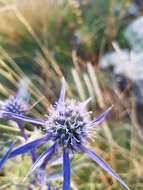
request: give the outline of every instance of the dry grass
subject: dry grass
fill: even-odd
[[[51,1],[44,0],[36,2],[34,0],[22,1],[15,0],[11,1],[1,1],[0,16],[0,32],[10,38],[6,39],[11,43],[14,48],[22,37],[19,34],[19,25],[24,26],[29,35],[28,38],[32,38],[40,48],[35,57],[31,57],[31,58],[41,71],[40,75],[33,73],[30,77],[25,74],[21,68],[15,61],[15,56],[23,56],[15,53],[11,55],[8,50],[0,46],[0,74],[2,78],[0,82],[0,90],[1,96],[7,97],[11,94],[14,94],[17,86],[21,78],[29,78],[29,89],[32,96],[31,104],[39,100],[44,96],[43,100],[31,110],[31,114],[38,117],[43,117],[43,113],[45,113],[51,102],[56,99],[59,91],[60,82],[59,81],[61,77],[64,77],[66,81],[67,94],[71,97],[78,97],[78,99],[83,100],[91,96],[92,98],[91,107],[93,110],[93,116],[103,110],[112,103],[114,106],[109,120],[102,123],[98,138],[95,138],[95,143],[91,143],[89,146],[98,153],[115,168],[117,172],[121,175],[130,187],[135,190],[142,190],[143,183],[142,179],[143,173],[143,168],[141,167],[143,163],[143,150],[141,141],[139,140],[137,123],[134,112],[134,103],[131,96],[130,104],[131,108],[126,107],[124,96],[124,93],[120,93],[116,83],[112,82],[109,83],[105,75],[102,79],[103,73],[89,62],[85,66],[80,62],[85,62],[75,54],[77,53],[73,51],[70,55],[74,66],[68,73],[70,73],[70,77],[65,73],[64,73],[54,57],[47,47],[47,42],[44,41],[52,36],[49,32],[48,19],[56,15],[57,19],[57,31],[56,36],[58,32],[62,18],[62,1],[58,0],[56,4]],[[76,159],[72,162],[73,167],[72,174],[72,185],[73,189],[87,190],[102,189],[110,190],[121,189],[121,187],[106,174],[103,170],[99,168],[83,155],[75,155]],[[28,155],[23,158],[17,158],[16,161],[9,161],[4,171],[5,175],[1,177],[1,185],[0,189],[8,190],[9,189],[15,190],[19,189],[24,189],[27,182],[21,186],[21,179],[28,170],[30,164],[28,161],[27,163]],[[4,125],[0,125],[1,132],[16,137],[17,129]],[[107,88],[113,89],[111,90],[108,104],[107,102],[105,90]],[[54,171],[58,173],[59,169],[49,166],[46,173]],[[57,178],[56,184],[59,188],[61,183],[59,181],[61,176]],[[112,94],[116,94],[116,100],[112,99]],[[122,108],[118,107],[119,102]],[[8,81],[11,85],[6,85]],[[122,116],[122,112],[126,113]]]

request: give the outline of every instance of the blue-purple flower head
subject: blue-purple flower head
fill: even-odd
[[[11,95],[5,100],[4,101],[0,101],[0,116],[1,118],[5,118],[7,116],[3,113],[10,112],[14,114],[17,114],[24,115],[28,112],[29,108],[29,104],[30,94],[28,91],[28,83],[29,83],[27,78],[22,78],[19,83],[18,85],[18,89],[15,95],[16,96]]]
[[[89,122],[89,118],[84,105],[73,100],[68,99],[62,102],[57,102],[53,107],[52,105],[49,111],[46,123],[45,128],[48,134],[50,134],[52,140],[65,148],[68,148],[72,150],[76,150],[78,147],[75,145],[84,143],[88,136],[87,126]]]
[[[2,102],[1,103],[0,107],[1,113],[8,112],[10,112],[16,114],[25,114],[28,110],[28,103],[24,101],[21,99],[17,98],[17,96],[10,96],[9,98]]]
[[[82,102],[78,102],[74,100],[65,99],[65,89],[64,82],[63,80],[60,96],[58,100],[54,105],[49,108],[47,117],[43,120],[35,119],[18,115],[20,114],[12,114],[9,112],[6,114],[10,114],[11,117],[25,121],[35,124],[41,124],[45,129],[46,135],[43,137],[31,142],[25,144],[19,147],[12,151],[10,157],[14,157],[20,154],[23,154],[30,151],[43,144],[49,140],[53,140],[53,145],[45,150],[39,157],[31,168],[30,173],[42,165],[48,162],[51,158],[54,153],[61,148],[63,152],[63,178],[64,176],[63,185],[63,190],[70,190],[70,158],[69,154],[74,151],[79,150],[83,152],[87,155],[93,160],[97,163],[107,172],[117,180],[118,180],[123,187],[129,190],[128,186],[125,183],[117,173],[97,154],[86,147],[86,143],[89,138],[92,138],[93,131],[95,131],[95,126],[102,122],[107,115],[111,111],[111,107],[101,114],[97,119],[91,120],[90,117],[90,113],[86,109],[87,104],[89,100]]]
[[[50,134],[52,140],[57,143],[64,148],[67,148],[71,150],[75,150],[79,149],[78,145],[84,144],[88,139],[88,138],[92,138],[93,135],[95,131],[95,125],[96,125],[103,120],[106,115],[108,114],[111,109],[111,107],[105,112],[102,115],[99,120],[90,121],[90,113],[92,112],[87,112],[86,108],[88,103],[89,103],[90,99],[87,100],[83,102],[79,102],[73,99],[65,99],[65,91],[64,80],[63,82],[61,92],[59,99],[54,105],[49,108],[48,113],[47,119],[45,124],[45,128],[48,134]]]

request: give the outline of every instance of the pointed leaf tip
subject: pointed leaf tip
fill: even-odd
[[[11,143],[11,144],[3,158],[0,160],[0,171],[2,169],[5,163],[8,159],[14,145],[14,143]]]
[[[63,103],[65,99],[65,92],[66,94],[65,86],[65,82],[64,78],[62,78],[62,82],[60,94],[59,98],[58,103]]]
[[[91,100],[93,98],[90,97],[84,101],[80,103],[80,106],[86,107]]]
[[[81,145],[79,145],[79,148],[85,153],[93,160],[99,165],[108,173],[118,181],[126,190],[130,190],[130,189],[118,174],[104,161],[99,155],[85,147]]]
[[[110,107],[100,115],[94,120],[90,122],[92,123],[89,124],[89,126],[95,126],[101,123],[109,113],[112,109],[113,106]]]
[[[9,157],[10,158],[15,157],[19,155],[24,154],[33,150],[39,146],[41,146],[44,142],[48,140],[50,138],[47,136],[43,136],[45,137],[40,138],[24,144],[25,145],[21,145],[13,150],[13,151],[10,152]]]
[[[28,176],[38,168],[41,166],[45,159],[48,159],[49,160],[54,152],[56,148],[57,145],[55,144],[50,147],[40,155],[32,166],[23,180],[23,183],[27,178]]]
[[[11,112],[3,111],[4,112],[0,112],[3,114],[8,117],[10,118],[8,119],[13,119],[20,120],[26,122],[28,122],[34,124],[41,125],[45,125],[45,121],[38,119],[28,117],[23,115],[17,114]]]

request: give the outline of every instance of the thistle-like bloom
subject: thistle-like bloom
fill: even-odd
[[[21,80],[19,84],[19,88],[15,96],[11,96],[7,99],[4,101],[0,101],[0,117],[3,118],[8,118],[8,115],[5,114],[5,112],[10,112],[16,114],[25,115],[26,113],[29,109],[29,104],[28,106],[30,95],[27,89],[27,83],[23,82],[23,80]]]
[[[27,102],[22,100],[23,99],[20,99],[16,96],[10,96],[9,98],[4,101],[0,103],[1,117],[5,117],[7,116],[3,114],[6,112],[10,112],[16,114],[24,115],[28,110],[28,106]]]
[[[86,112],[86,107],[89,100],[82,102],[78,102],[74,100],[65,99],[65,87],[63,82],[59,99],[54,105],[50,107],[47,117],[44,121],[22,116],[16,114],[12,114],[9,112],[7,112],[10,116],[16,119],[25,121],[30,122],[34,124],[38,124],[42,125],[45,129],[46,135],[43,137],[25,144],[18,147],[10,153],[10,157],[14,157],[18,155],[23,154],[32,150],[41,145],[49,140],[53,141],[53,145],[43,152],[39,157],[31,168],[30,172],[33,172],[36,168],[41,166],[42,164],[47,163],[53,154],[60,149],[63,153],[63,190],[70,190],[70,159],[69,155],[71,152],[80,151],[84,152],[88,156],[97,163],[107,172],[117,180],[125,188],[129,190],[129,188],[117,173],[97,154],[86,147],[86,143],[93,133],[95,129],[95,126],[102,122],[111,109],[111,107],[109,108],[96,119],[90,121],[90,112]]]
[[[10,117],[11,116],[5,113],[8,112],[12,112],[10,113],[21,115],[21,116],[26,114],[29,110],[29,101],[30,95],[28,91],[27,90],[27,86],[25,86],[23,82],[18,90],[15,96],[11,96],[7,99],[4,101],[0,101],[0,118],[7,119],[12,119],[16,121],[17,123],[21,134],[25,140],[26,141],[28,140],[28,136],[25,131],[24,126],[24,124],[22,120],[15,120],[14,118]],[[36,160],[36,155],[34,151],[31,151],[32,157],[32,161],[35,162]]]
[[[10,112],[14,114],[23,115],[25,115],[29,110],[29,103],[28,105],[29,99],[29,92],[28,94],[27,89],[23,89],[21,92],[21,87],[17,92],[15,96],[11,96],[7,99],[4,101],[0,101],[0,118],[7,119],[11,119],[15,120],[15,119],[10,117],[6,112]],[[28,139],[28,135],[25,132],[24,128],[23,121],[18,121],[16,120],[17,123],[21,134],[24,138],[26,140]]]

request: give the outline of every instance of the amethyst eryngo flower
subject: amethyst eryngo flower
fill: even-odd
[[[10,155],[10,158],[28,152],[45,143],[49,140],[53,140],[53,145],[40,155],[30,170],[30,173],[43,164],[48,162],[52,155],[58,150],[62,150],[63,154],[63,178],[64,176],[63,185],[63,190],[70,190],[70,160],[69,155],[71,152],[80,151],[84,152],[88,156],[97,163],[107,172],[117,180],[125,188],[129,190],[129,188],[121,178],[102,158],[96,153],[86,147],[86,143],[93,133],[96,125],[103,121],[103,120],[111,110],[111,107],[109,108],[96,119],[92,120],[89,119],[90,112],[86,112],[86,107],[89,100],[82,102],[76,102],[75,100],[65,99],[65,88],[63,82],[62,86],[60,96],[58,100],[54,105],[50,107],[49,112],[45,120],[40,120],[22,116],[17,114],[13,114],[9,112],[7,114],[16,119],[42,125],[45,129],[45,136],[36,140],[30,142],[20,146],[14,149]]]
[[[4,101],[0,101],[0,118],[7,119],[13,119],[11,118],[6,114],[4,113],[6,112],[10,112],[16,114],[25,115],[29,110],[29,105],[30,93],[29,93],[27,88],[28,83],[24,81],[27,79],[23,79],[19,82],[19,86],[15,96],[11,95],[5,100]]]
[[[29,110],[29,94],[25,89],[25,93],[21,94],[21,89],[19,89],[16,94],[15,96],[11,96],[5,100],[4,101],[0,101],[0,118],[5,119],[11,119],[15,120],[15,119],[10,117],[10,116],[6,114],[6,112],[10,112],[14,114],[25,115]],[[26,141],[28,138],[27,134],[26,134],[24,129],[23,122],[21,121],[17,121],[18,126],[20,130],[21,134],[24,138]],[[27,97],[25,98],[24,94],[26,94]]]
[[[18,127],[20,131],[21,134],[26,141],[28,140],[28,136],[25,131],[24,126],[24,124],[22,120],[15,120],[14,118],[10,117],[11,116],[5,113],[10,112],[12,112],[10,113],[21,115],[25,115],[29,110],[29,101],[30,95],[26,88],[25,89],[23,85],[21,85],[21,88],[19,88],[15,96],[11,96],[7,99],[5,101],[1,101],[0,104],[0,118],[7,119],[12,119],[16,121],[17,121]],[[32,161],[35,162],[36,160],[36,155],[33,150],[31,153],[32,155]]]
[[[22,115],[25,115],[26,113],[29,109],[29,104],[28,106],[30,94],[28,93],[27,89],[23,89],[23,85],[17,92],[15,96],[11,96],[7,99],[4,101],[0,101],[0,117],[2,118],[6,118],[9,116],[5,114],[5,112],[9,112]],[[22,88],[23,90],[20,89]]]
[[[7,116],[3,113],[7,112],[11,112],[16,114],[20,114],[24,115],[28,110],[28,104],[27,102],[22,100],[23,99],[20,99],[16,96],[10,96],[9,98],[2,102],[0,102],[0,106],[1,114],[0,116],[2,117],[6,117]]]
[[[0,101],[0,117],[3,118],[8,118],[9,116],[5,114],[5,112],[9,112],[17,114],[24,115],[29,111],[29,107],[30,93],[28,91],[28,83],[29,83],[27,78],[23,78],[19,83],[18,85],[18,89],[15,96],[9,96],[9,98],[4,101]]]

